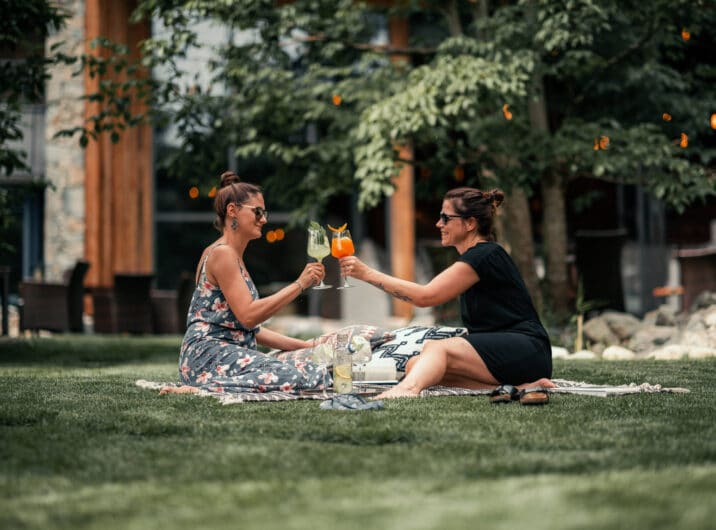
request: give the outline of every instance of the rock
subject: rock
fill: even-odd
[[[716,356],[716,292],[704,292],[699,295],[693,304],[690,312],[678,312],[672,306],[665,304],[646,314],[641,321],[631,315],[614,311],[608,311],[587,321],[584,326],[584,340],[589,349],[566,357],[573,359],[592,359],[601,357],[606,360],[647,358],[664,360],[671,359],[702,359]],[[562,357],[564,352],[553,352],[553,357]]]
[[[673,344],[653,351],[646,357],[658,360],[678,360],[688,356],[689,348],[681,344]]]
[[[655,324],[659,326],[675,326],[677,323],[677,314],[676,310],[672,307],[668,305],[664,304],[659,307],[656,311]]]
[[[618,338],[612,331],[605,318],[598,316],[587,321],[584,325],[583,331],[586,338],[590,341],[595,343],[610,344],[614,344],[619,342]]]
[[[589,351],[591,351],[600,356],[601,354],[607,346],[605,344],[599,343],[594,343],[589,345]]]
[[[716,306],[716,292],[703,291],[705,292],[700,293],[692,303],[691,307],[689,308],[691,312],[695,311],[713,306]]]
[[[713,348],[694,346],[689,349],[688,356],[689,359],[702,359],[716,357],[716,349]]]
[[[655,348],[676,340],[679,336],[679,329],[675,327],[648,325],[639,329],[630,340],[627,345],[632,350],[636,352],[644,352],[649,351]]]
[[[682,334],[680,342],[685,345],[697,347],[716,347],[716,332],[710,332],[710,330],[704,329],[687,330]]]
[[[636,358],[636,354],[632,351],[626,348],[619,346],[608,346],[602,354],[602,359],[607,360],[632,360]]]
[[[613,311],[606,311],[601,316],[606,322],[610,329],[618,338],[621,342],[627,340],[633,336],[640,326],[640,320],[630,314]]]
[[[704,311],[703,320],[704,324],[709,328],[716,328],[716,306],[712,306]]]
[[[658,317],[658,309],[656,310],[648,311],[644,316],[642,320],[642,325],[656,325],[656,324]]]
[[[702,312],[699,311],[692,314],[689,318],[685,327],[685,331],[703,331],[706,329],[706,325],[704,321]]]
[[[553,359],[560,358],[566,358],[569,356],[569,352],[566,348],[553,346],[552,349],[552,357]]]
[[[599,358],[597,354],[591,351],[587,350],[581,350],[574,353],[567,358],[577,360],[594,360]]]

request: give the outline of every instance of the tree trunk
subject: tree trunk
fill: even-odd
[[[543,204],[543,232],[545,240],[544,247],[548,298],[554,315],[559,321],[568,317],[569,311],[567,296],[568,291],[567,276],[566,251],[567,243],[565,201],[563,183],[561,177],[553,172],[542,177],[541,185]],[[533,73],[528,108],[531,127],[542,135],[550,135],[543,79],[541,74],[537,68]],[[530,2],[527,16],[534,20],[536,14],[534,2]]]
[[[514,188],[506,198],[503,206],[506,219],[502,224],[505,236],[507,237],[510,253],[521,274],[538,312],[543,312],[543,299],[534,263],[534,247],[532,226],[528,201],[526,193],[520,188]]]
[[[450,0],[442,9],[443,15],[445,16],[448,26],[451,37],[452,36],[462,35],[463,32],[456,0]]]
[[[568,299],[567,248],[566,225],[565,196],[561,178],[556,175],[548,175],[542,181],[542,192],[544,208],[543,229],[545,244],[547,289],[549,294],[549,299],[555,318],[559,321],[565,320],[569,316],[570,310]]]

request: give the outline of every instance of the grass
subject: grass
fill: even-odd
[[[134,386],[135,379],[175,380],[179,338],[101,338],[92,336],[0,341],[0,529],[34,529],[317,528],[365,529],[490,528],[494,529],[615,528],[714,528],[716,488],[716,361],[556,362],[554,376],[600,383],[650,382],[691,388],[689,395],[649,394],[607,398],[556,395],[548,407],[493,406],[483,397],[443,397],[389,402],[384,410],[359,413],[320,411],[316,401],[222,405],[212,399],[183,395],[161,396]]]

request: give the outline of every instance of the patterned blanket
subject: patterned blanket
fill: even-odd
[[[618,396],[642,393],[689,393],[688,389],[675,387],[669,388],[657,384],[653,385],[648,383],[621,385],[601,385],[557,379],[552,379],[557,387],[550,389],[550,393],[557,394],[577,394],[601,397]],[[321,392],[306,392],[298,394],[278,391],[261,393],[257,392],[250,392],[222,394],[201,390],[195,395],[215,397],[224,405],[239,403],[264,401],[313,400],[320,400],[325,399]],[[448,396],[466,396],[485,395],[489,394],[490,390],[473,390],[461,388],[438,386],[434,386],[421,391],[421,397]],[[358,394],[367,396],[374,395],[385,389],[387,385],[377,385],[354,383],[355,390]],[[154,382],[141,379],[134,383],[141,388],[159,391],[164,387],[171,386],[179,386],[179,383],[170,383]]]

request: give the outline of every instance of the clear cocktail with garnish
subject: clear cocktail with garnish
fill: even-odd
[[[312,222],[308,229],[307,254],[319,262],[320,262],[331,253],[328,237],[324,229],[316,223]],[[313,289],[327,289],[331,287],[323,282],[322,278],[319,285],[313,287]]]

